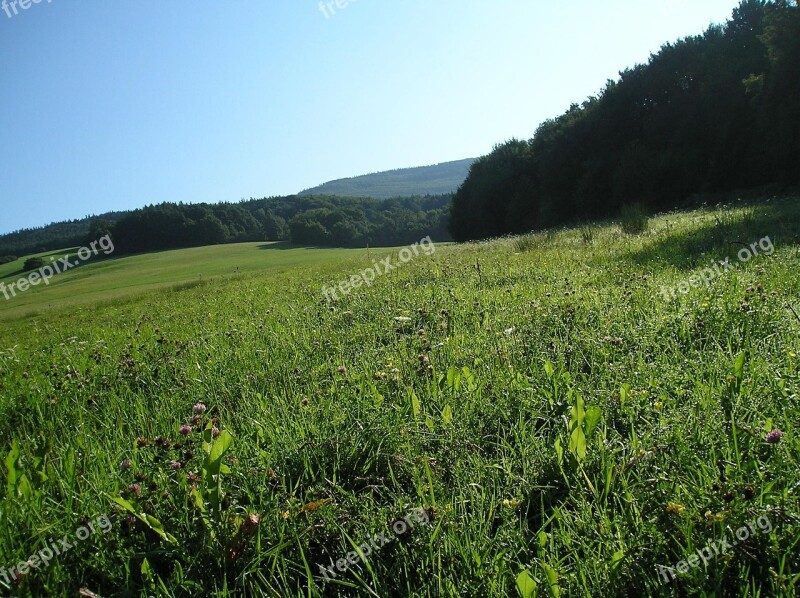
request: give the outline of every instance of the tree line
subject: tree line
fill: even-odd
[[[182,204],[166,203],[135,210],[107,229],[120,252],[139,252],[228,243],[267,241],[288,241],[295,244],[344,247],[389,246],[408,244],[427,236],[442,241],[449,239],[448,216],[452,195],[443,195],[383,200],[333,197],[296,197],[250,200],[235,204]]]
[[[453,200],[450,229],[455,240],[462,241],[520,233],[585,220],[617,216],[624,205],[641,204],[651,211],[677,207],[694,194],[725,192],[771,185],[793,187],[800,182],[800,13],[796,2],[787,0],[744,0],[725,24],[710,27],[705,33],[663,46],[647,63],[624,71],[598,94],[540,126],[531,140],[513,139],[495,147],[490,154],[477,160]]]
[[[406,245],[430,235],[437,242],[450,240],[448,225],[452,194],[441,195],[398,198],[384,200],[327,196],[283,197],[245,200],[239,203],[203,204],[163,203],[127,212],[54,224],[0,236],[0,262],[14,260],[19,256],[83,245],[109,234],[114,241],[117,254],[229,243],[269,241],[286,241],[303,245],[349,247]]]
[[[0,236],[0,264],[16,260],[18,256],[23,256],[35,253],[41,253],[80,245],[85,241],[94,221],[102,221],[113,223],[125,216],[128,212],[111,212],[97,216],[87,216],[86,218],[54,223],[45,226],[20,230]],[[90,240],[95,240],[100,237],[94,237]]]

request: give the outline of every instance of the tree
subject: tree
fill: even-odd
[[[270,210],[264,213],[261,209],[263,216],[261,223],[263,234],[266,240],[271,241],[284,241],[290,239],[290,233],[288,225],[285,219],[276,215]]]
[[[665,45],[645,63],[623,71],[617,81],[610,81],[599,94],[571,107],[561,116],[544,122],[529,141],[510,140],[474,162],[462,187],[456,192],[451,209],[450,230],[456,241],[480,239],[616,215],[624,204],[641,203],[650,211],[673,208],[695,193],[727,191],[776,183],[795,186],[800,178],[800,41],[800,18],[796,2],[787,0],[744,0],[724,26],[712,26],[703,34]]]
[[[46,263],[44,259],[40,257],[32,257],[34,258],[29,258],[24,262],[23,269],[24,272],[27,272],[40,269],[46,265]]]

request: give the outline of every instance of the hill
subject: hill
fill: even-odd
[[[81,264],[74,249],[42,254],[48,264],[50,257],[65,258],[80,266],[52,277],[47,285],[39,284],[6,300],[0,286],[0,321],[44,314],[52,310],[92,309],[96,304],[112,301],[127,302],[138,296],[155,291],[172,292],[245,277],[258,273],[280,272],[334,262],[360,253],[355,250],[318,250],[292,246],[286,243],[241,243],[234,244],[162,251],[132,256],[121,256],[115,251],[106,256],[103,252]],[[15,262],[0,265],[0,284],[7,287],[29,273],[22,273],[22,259]]]
[[[346,281],[398,250],[296,250],[245,244],[176,251],[89,263],[29,292],[35,315],[11,318],[0,326],[0,436],[4,439],[0,549],[6,567],[25,562],[42,547],[33,541],[44,528],[48,538],[83,538],[47,566],[33,566],[8,593],[17,596],[72,595],[78,586],[98,595],[156,595],[321,597],[326,596],[794,596],[800,569],[800,498],[796,479],[800,457],[800,321],[800,280],[797,276],[800,202],[792,199],[656,217],[642,236],[624,235],[616,223],[474,244],[439,246],[329,303],[322,287]],[[83,302],[46,309],[51,300],[71,291],[84,290]],[[709,550],[702,564],[696,552],[726,542],[724,554]],[[200,283],[196,272],[231,271]],[[148,293],[151,282],[169,283],[182,285]],[[255,268],[233,277],[234,263]],[[729,257],[729,269],[706,270]],[[94,534],[81,527],[99,521]]]
[[[327,195],[353,197],[367,197],[379,199],[414,196],[435,195],[454,193],[466,179],[470,166],[475,159],[466,159],[428,166],[400,169],[336,180],[302,191],[299,195],[303,196],[316,195]]]

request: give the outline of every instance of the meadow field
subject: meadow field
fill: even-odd
[[[9,291],[9,300],[0,294],[0,320],[38,315],[54,308],[89,306],[93,310],[98,303],[119,299],[125,299],[154,290],[176,290],[257,272],[274,271],[281,272],[294,267],[331,261],[353,254],[353,250],[331,250],[325,251],[291,246],[285,243],[243,243],[224,247],[212,246],[142,254],[117,258],[113,251],[106,256],[103,252],[73,269],[53,277],[48,285],[41,283],[12,298]],[[9,285],[25,275],[22,270],[25,259],[20,258],[16,261],[0,265],[0,282]],[[78,247],[66,250],[38,254],[28,257],[42,257],[48,265],[52,256],[57,261],[64,256],[72,263],[80,263],[76,256]]]
[[[800,339],[800,203],[797,196],[655,216],[643,234],[625,234],[617,222],[465,245],[440,245],[332,302],[323,298],[322,285],[336,285],[402,249],[340,250],[246,244],[98,259],[10,300],[0,299],[0,471],[0,594],[17,596],[374,596],[378,597],[795,596],[800,582]],[[0,265],[0,280],[12,281],[21,264]]]

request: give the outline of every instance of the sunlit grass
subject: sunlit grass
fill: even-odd
[[[14,566],[41,548],[43,540],[73,533],[84,522],[108,513],[114,525],[26,576],[13,595],[68,594],[83,586],[102,595],[444,596],[539,596],[794,595],[800,570],[798,476],[798,334],[800,323],[788,307],[800,305],[797,270],[800,211],[796,199],[742,208],[657,216],[642,235],[625,235],[615,223],[594,227],[590,244],[578,228],[538,234],[521,245],[519,239],[437,248],[330,305],[320,290],[358,272],[390,251],[259,250],[252,246],[187,250],[98,263],[95,274],[87,268],[82,300],[34,317],[0,310],[0,421],[6,457],[13,441],[20,450],[0,485],[0,566]],[[722,259],[769,234],[776,250],[668,303],[659,291],[662,285],[675,286],[714,259]],[[775,527],[665,585],[656,565],[672,565],[764,514]],[[325,584],[321,571],[420,507],[432,518]],[[69,295],[68,280],[52,287],[54,306]],[[765,437],[776,428],[785,435],[773,445]],[[233,445],[214,445],[227,431]],[[180,429],[199,416],[187,437]],[[110,499],[123,496],[133,511]]]

